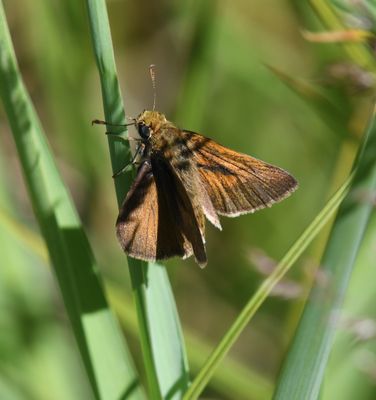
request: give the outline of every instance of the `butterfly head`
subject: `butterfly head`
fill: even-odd
[[[156,132],[160,129],[161,126],[167,122],[165,115],[156,111],[152,111],[144,110],[136,119],[136,124],[137,130],[142,139],[146,141]]]

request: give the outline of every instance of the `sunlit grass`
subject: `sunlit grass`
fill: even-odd
[[[60,6],[64,16],[55,20],[55,6],[41,1],[29,8],[31,21],[39,20],[37,40],[27,47],[31,54],[38,48],[37,70],[42,82],[42,101],[36,94],[33,76],[19,36],[15,35],[28,83],[48,126],[51,118],[58,129],[48,129],[60,165],[75,169],[72,187],[90,236],[94,236],[96,255],[106,261],[98,266],[67,190],[56,168],[56,159],[50,150],[16,65],[4,15],[1,20],[0,90],[17,147],[30,198],[49,252],[83,361],[84,374],[74,373],[73,360],[63,360],[70,342],[57,346],[64,334],[46,337],[37,328],[41,324],[18,299],[16,314],[24,322],[8,324],[4,342],[31,331],[36,343],[44,340],[46,350],[56,346],[60,367],[47,375],[53,388],[63,385],[65,367],[76,379],[71,390],[61,391],[60,398],[86,398],[90,390],[97,399],[131,398],[171,399],[209,397],[263,400],[272,396],[273,384],[289,333],[281,318],[289,305],[272,300],[265,304],[272,289],[288,271],[295,279],[300,272],[292,268],[335,213],[351,186],[350,197],[358,190],[374,193],[373,144],[368,143],[357,163],[368,162],[352,183],[352,174],[323,208],[327,194],[340,185],[329,183],[333,161],[322,161],[335,155],[333,148],[351,142],[353,150],[358,142],[349,134],[353,107],[358,98],[339,88],[333,89],[326,79],[301,77],[299,73],[317,74],[322,54],[333,46],[345,61],[375,71],[374,56],[365,42],[338,45],[314,43],[302,58],[296,49],[303,44],[298,32],[304,24],[303,15],[298,13],[283,26],[291,33],[282,40],[275,33],[279,19],[269,21],[272,33],[263,27],[270,15],[259,6],[247,5],[235,18],[229,9],[224,15],[216,1],[180,5],[158,16],[138,8],[112,3],[111,28],[128,46],[113,49],[105,1],[89,0],[79,5],[72,1]],[[180,97],[169,106],[181,126],[200,129],[209,136],[220,135],[238,150],[262,157],[267,155],[298,176],[302,188],[288,201],[263,213],[231,221],[220,235],[208,230],[208,248],[210,263],[205,271],[189,270],[189,261],[178,267],[171,263],[172,289],[164,266],[128,259],[135,306],[121,285],[105,282],[110,301],[132,346],[140,371],[136,372],[123,340],[123,334],[107,305],[99,274],[108,268],[116,279],[126,266],[126,258],[119,249],[109,262],[106,258],[116,239],[100,232],[109,221],[108,211],[98,199],[103,197],[108,204],[115,203],[112,192],[101,193],[111,178],[102,173],[107,159],[97,157],[104,130],[90,127],[90,119],[103,118],[114,123],[125,123],[124,109],[114,59],[114,51],[120,63],[127,107],[141,107],[132,84],[140,63],[136,53],[143,54],[141,75],[147,79],[147,68],[158,56],[167,63],[160,69],[161,81],[179,94],[174,75],[175,58],[184,59]],[[351,269],[372,209],[371,201],[351,203],[347,196],[329,239],[324,234],[319,238],[327,249],[322,264],[332,269],[334,287],[332,299],[322,288],[314,289],[313,295],[329,301],[318,312],[309,301],[279,377],[275,397],[284,399],[317,398],[333,338],[333,325],[318,326],[317,320],[341,304]],[[9,198],[0,209],[0,234],[6,247],[1,255],[5,283],[0,302],[7,305],[7,294],[16,290],[21,281],[14,279],[13,263],[25,265],[31,278],[22,280],[24,286],[34,285],[32,259],[46,256],[35,236],[20,228],[16,220],[24,215]],[[41,354],[19,344],[17,352],[0,364],[5,384],[0,380],[0,398],[38,398],[43,389],[39,378],[50,361],[43,363]],[[261,247],[280,261],[273,273],[260,284],[245,255],[244,245]],[[346,23],[327,0],[313,0],[304,4],[310,16],[316,15],[326,31],[345,29]],[[113,172],[119,170],[131,158],[128,143],[120,138],[108,137]],[[330,400],[340,385],[343,394],[355,393],[354,388],[365,378],[336,380],[336,374],[329,370],[330,383],[323,392]],[[199,334],[223,338],[215,348],[212,340],[201,341],[183,324],[190,358],[186,354],[179,318],[195,323]],[[118,207],[122,202],[134,176],[131,172],[118,177],[114,182]],[[92,39],[102,95],[104,115],[92,115],[90,107],[100,97],[98,80],[89,43]],[[351,156],[335,162],[342,183],[348,171]],[[18,375],[18,359],[29,358],[36,366],[35,376],[24,366]],[[279,328],[272,338],[260,330],[260,320],[268,320],[273,329]],[[198,299],[187,315],[177,313],[174,296],[178,298],[178,307],[187,310],[187,302]],[[227,355],[242,333],[251,340]],[[257,347],[275,341],[265,356],[257,354]],[[349,360],[337,355],[337,365],[354,367]],[[240,26],[249,6],[253,10],[245,25],[249,31]],[[168,98],[167,90],[158,82],[158,96]],[[13,180],[13,168],[3,168],[1,173]],[[19,239],[30,258],[18,253]],[[151,26],[157,30],[152,39],[145,33]],[[146,382],[145,389],[139,386],[138,372]],[[216,305],[223,303],[229,309],[225,321],[225,312]],[[5,183],[0,187],[8,195],[12,190]],[[7,346],[0,341],[0,350],[6,355]],[[346,352],[346,343],[341,342],[338,351]],[[44,37],[49,38],[39,47],[34,45]],[[271,65],[275,75],[270,74],[264,64]],[[182,47],[190,47],[186,54],[180,53]],[[127,131],[114,130],[125,138]],[[246,336],[249,325],[254,336]],[[280,81],[289,84],[291,94]],[[49,313],[58,314],[52,304]],[[290,242],[295,242],[282,258]],[[134,9],[142,11],[141,20]],[[9,349],[16,349],[16,339]],[[231,326],[228,315],[235,319]]]

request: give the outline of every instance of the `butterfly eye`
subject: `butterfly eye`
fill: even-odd
[[[140,136],[144,139],[148,139],[150,136],[150,128],[146,125],[142,123],[138,124],[138,131]]]

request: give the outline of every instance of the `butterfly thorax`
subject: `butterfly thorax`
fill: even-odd
[[[174,155],[170,154],[176,149],[176,145],[179,140],[179,134],[180,130],[171,122],[166,119],[165,115],[156,111],[150,111],[146,110],[137,117],[136,122],[140,136],[143,138],[148,148],[148,153],[154,154],[161,153],[165,158],[169,159]]]

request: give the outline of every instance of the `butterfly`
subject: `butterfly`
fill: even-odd
[[[297,182],[294,177],[282,169],[247,155],[231,150],[200,134],[178,128],[161,113],[154,111],[143,111],[130,125],[135,125],[140,137],[134,160],[138,157],[138,171],[121,207],[116,223],[116,234],[123,250],[131,257],[147,261],[162,260],[177,256],[184,259],[193,255],[199,266],[203,267],[208,263],[205,245],[205,219],[209,220],[216,228],[221,229],[219,216],[234,217],[268,207],[290,195],[297,187]]]
[[[282,169],[247,155],[229,149],[204,136],[191,131],[180,129],[167,119],[165,115],[155,110],[156,102],[156,90],[155,65],[150,65],[149,70],[154,92],[154,99],[152,111],[145,110],[136,118],[132,118],[133,122],[122,125],[114,125],[101,120],[94,120],[93,123],[114,126],[135,126],[139,135],[139,139],[128,137],[128,140],[140,141],[131,163],[139,165],[135,179],[121,206],[116,223],[117,237],[124,251],[131,257],[147,261],[157,261],[177,256],[184,259],[194,255],[196,261],[201,268],[207,264],[205,241],[205,219],[221,230],[219,215],[234,217],[268,207],[290,195],[297,187],[297,182],[294,177]],[[112,176],[115,177],[125,171],[128,164]]]

